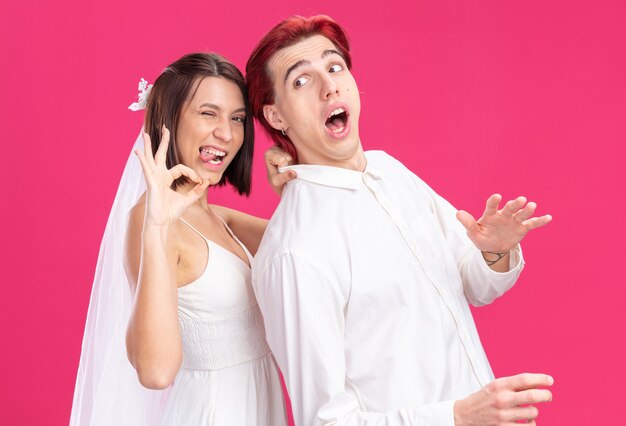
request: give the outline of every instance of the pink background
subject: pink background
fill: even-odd
[[[68,422],[85,318],[99,244],[122,169],[143,118],[125,108],[135,100],[138,78],[153,80],[166,65],[188,51],[211,50],[221,52],[242,67],[255,42],[279,20],[291,14],[329,13],[347,28],[353,43],[354,72],[362,92],[361,136],[366,149],[382,149],[397,157],[455,205],[480,215],[487,195],[498,191],[508,198],[523,194],[539,203],[539,213],[551,213],[555,219],[547,228],[533,232],[523,243],[528,266],[515,288],[491,306],[474,310],[479,332],[496,375],[501,376],[527,371],[551,373],[555,378],[554,402],[541,408],[539,423],[546,425],[626,425],[624,405],[625,360],[624,303],[626,284],[621,271],[624,261],[626,102],[626,6],[625,2],[515,1],[365,1],[195,2],[157,2],[94,1],[34,2],[2,0],[0,19],[0,50],[2,174],[1,245],[2,295],[0,299],[0,423],[7,425],[62,425]],[[253,193],[248,201],[225,191],[210,194],[211,200],[269,218],[278,199],[266,186],[261,155],[256,156]],[[258,155],[270,145],[263,134],[257,140]]]

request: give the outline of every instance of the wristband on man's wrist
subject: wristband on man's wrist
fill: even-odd
[[[510,249],[509,251],[503,252],[499,252],[481,251],[482,256],[488,266],[492,266],[503,258],[508,254],[510,253]],[[497,257],[495,258],[489,258],[485,255],[487,254],[495,256]]]

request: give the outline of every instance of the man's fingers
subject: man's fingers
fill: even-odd
[[[550,215],[544,215],[544,216],[532,218],[521,223],[529,230],[535,229],[546,225],[552,221],[552,216]]]
[[[507,417],[510,416],[510,421],[533,421],[539,416],[539,411],[537,407],[531,406],[524,407],[516,407],[510,410],[509,411]]]
[[[553,378],[550,376],[545,374],[527,373],[523,373],[514,376],[498,378],[493,383],[497,389],[508,389],[516,391],[520,391],[534,388],[551,386],[554,382]]]
[[[513,216],[515,220],[521,223],[533,216],[537,206],[536,203],[532,202],[528,202],[522,209],[517,211]]]
[[[170,134],[169,130],[164,126],[162,128],[162,137],[157,151],[155,157],[155,162],[160,165],[165,165],[168,146],[169,146]]]
[[[507,202],[502,210],[502,214],[509,217],[512,216],[525,205],[527,201],[525,197],[520,196],[513,200]]]
[[[532,389],[523,390],[516,392],[513,397],[513,402],[516,406],[533,404],[545,402],[550,402],[552,399],[552,395],[551,391],[547,389],[543,389],[531,388]]]
[[[499,205],[503,197],[499,194],[492,194],[488,199],[486,203],[485,215],[492,215],[496,213],[497,213]]]
[[[459,210],[456,214],[456,218],[461,222],[464,227],[468,230],[473,226],[476,222],[475,218],[469,213],[463,210]]]

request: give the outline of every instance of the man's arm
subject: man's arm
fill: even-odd
[[[516,244],[506,251],[507,255],[497,261],[499,268],[493,268],[497,265],[489,265],[490,261],[498,257],[481,251],[469,237],[466,229],[457,218],[458,211],[447,201],[437,194],[417,177],[415,178],[427,189],[433,202],[434,213],[457,265],[463,284],[465,296],[470,303],[476,306],[480,306],[488,304],[503,294],[513,286],[524,266],[524,262],[520,245]]]
[[[344,347],[345,312],[349,295],[349,285],[342,282],[330,265],[315,263],[320,258],[313,259],[288,253],[274,256],[270,265],[254,265],[262,269],[253,281],[256,295],[264,317],[267,339],[284,375],[291,400],[296,425],[375,425],[384,424],[389,426],[412,425],[454,426],[454,401],[443,401],[432,405],[414,406],[386,412],[372,412],[361,406],[354,392],[346,384],[346,371]]]

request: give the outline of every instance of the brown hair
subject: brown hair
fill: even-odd
[[[193,97],[202,79],[209,77],[216,77],[223,78],[236,84],[241,91],[246,111],[246,116],[244,124],[244,141],[238,152],[224,173],[218,185],[229,183],[241,194],[249,195],[251,183],[251,174],[254,140],[254,126],[244,77],[237,67],[220,55],[213,53],[193,53],[184,56],[168,66],[156,80],[148,98],[145,119],[145,130],[150,136],[152,143],[152,151],[156,153],[162,134],[162,125],[170,130],[170,142],[166,156],[166,166],[171,168],[180,163],[177,136],[179,123],[185,103]],[[186,181],[184,176],[174,181],[172,187],[175,189]]]

